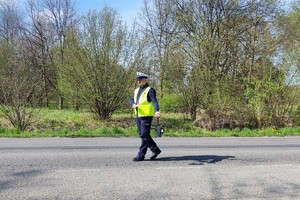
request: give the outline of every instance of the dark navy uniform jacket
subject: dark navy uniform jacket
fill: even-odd
[[[156,96],[156,92],[151,86],[151,88],[148,93],[147,96],[147,98],[148,102],[152,102],[154,106],[154,110],[155,112],[159,111],[159,107],[158,102]],[[145,85],[140,87],[137,95],[137,101],[139,101],[140,96],[147,87],[149,86],[148,83]],[[132,95],[129,102],[131,106],[131,108],[134,103],[134,95]]]

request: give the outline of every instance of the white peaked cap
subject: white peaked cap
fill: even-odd
[[[137,72],[136,74],[136,78],[139,79],[148,79],[148,76],[150,76],[146,74],[141,72]]]

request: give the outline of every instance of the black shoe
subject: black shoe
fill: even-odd
[[[137,157],[133,158],[133,161],[143,161],[145,159],[142,157]]]
[[[152,157],[151,155],[150,160],[154,160],[161,152],[160,150],[156,152],[153,152]]]

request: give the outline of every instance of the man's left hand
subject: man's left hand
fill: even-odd
[[[160,118],[160,112],[158,111],[156,112],[155,113],[155,118]]]

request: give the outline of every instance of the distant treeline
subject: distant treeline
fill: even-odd
[[[128,100],[135,87],[135,71],[141,71],[151,75],[151,83],[157,91],[162,112],[184,112],[201,127],[211,129],[245,127],[250,128],[299,126],[300,104],[300,89],[299,85],[300,65],[300,4],[296,1],[286,6],[281,1],[255,0],[146,0],[138,18],[133,24],[126,24],[115,10],[108,5],[80,15],[76,13],[76,0],[29,0],[21,5],[12,0],[2,0],[0,4],[0,108],[2,115],[20,130],[25,130],[36,110],[54,103],[57,108],[89,109],[101,120],[109,119],[115,111],[128,107]]]

